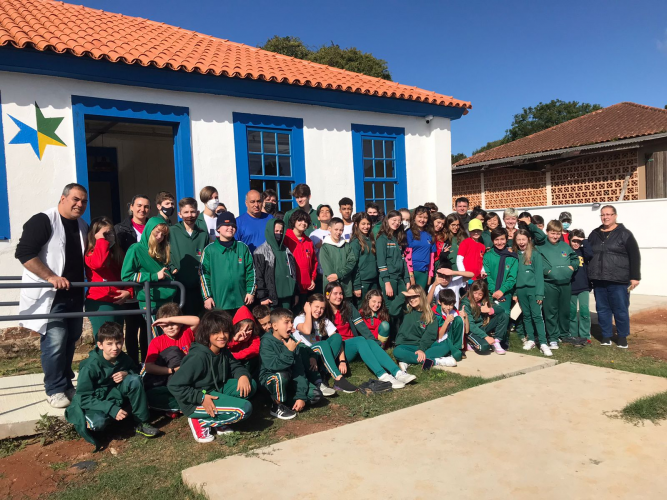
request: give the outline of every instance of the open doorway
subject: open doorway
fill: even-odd
[[[85,127],[90,219],[104,215],[113,219],[114,224],[121,222],[127,215],[127,206],[135,194],[146,194],[153,205],[156,194],[160,191],[168,191],[177,197],[174,160],[174,127],[167,125],[137,123],[85,117]]]

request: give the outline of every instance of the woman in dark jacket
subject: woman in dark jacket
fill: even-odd
[[[617,330],[617,347],[627,349],[627,337],[630,333],[629,322],[629,292],[638,286],[641,278],[640,266],[641,262],[639,247],[632,233],[622,224],[616,223],[617,215],[616,209],[609,204],[601,208],[600,214],[602,225],[589,234],[589,243],[594,255],[588,266],[588,275],[593,283],[597,314],[603,337],[601,344],[607,346],[611,345],[612,329],[612,316],[615,322]]]
[[[135,195],[130,203],[128,211],[129,217],[114,227],[117,237],[117,242],[124,256],[131,244],[139,242],[142,233],[150,214],[150,201],[146,195]],[[138,315],[125,316],[126,333],[125,340],[128,355],[138,364],[145,360],[148,345],[146,321],[144,316]],[[126,309],[138,309],[140,304],[134,299],[126,302]]]

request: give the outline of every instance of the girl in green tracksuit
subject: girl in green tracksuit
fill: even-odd
[[[486,252],[483,259],[483,268],[487,275],[486,277],[491,297],[504,311],[509,316],[512,305],[512,297],[516,282],[518,264],[517,255],[507,249],[506,245],[507,241],[507,233],[504,228],[498,227],[491,232],[491,237],[494,245],[492,249]]]
[[[466,296],[461,299],[461,308],[465,311],[469,328],[467,343],[472,349],[481,353],[489,352],[492,348],[498,354],[506,354],[501,345],[501,341],[507,341],[507,329],[509,317],[499,306],[492,307],[489,297],[488,285],[485,280],[479,279],[471,285]]]
[[[485,223],[484,225],[486,229],[482,233],[481,237],[487,251],[493,247],[493,242],[491,236],[491,231],[499,227],[502,227],[500,216],[494,212],[489,212],[485,218]]]
[[[405,234],[402,224],[402,217],[399,211],[391,210],[383,221],[376,240],[376,254],[380,285],[387,308],[396,311],[394,315],[390,315],[390,336],[395,336],[398,330],[403,313],[402,307],[392,307],[392,302],[400,297],[402,292],[406,290],[410,281],[408,269],[403,254],[405,244]],[[391,343],[391,337],[388,342]]]
[[[129,247],[124,260],[121,272],[122,281],[134,281],[138,283],[143,283],[148,281],[155,282],[163,280],[173,280],[175,271],[171,263],[169,237],[170,229],[162,217],[152,217],[147,222],[140,241]],[[156,310],[166,303],[173,302],[178,290],[174,287],[152,287],[150,291],[151,307]],[[143,288],[138,289],[137,298],[141,308],[146,308],[146,299]],[[153,328],[153,337],[161,333]]]
[[[329,282],[338,282],[342,287],[346,299],[352,299],[353,295],[353,273],[356,262],[351,246],[342,237],[344,229],[344,224],[341,218],[332,218],[329,227],[331,234],[325,237],[319,252],[319,261],[322,271],[324,288]]]
[[[542,313],[541,305],[544,299],[544,289],[543,260],[541,254],[533,247],[530,232],[520,227],[515,233],[513,250],[518,256],[518,267],[516,287],[516,294],[522,313],[524,329],[528,339],[524,344],[523,350],[532,350],[536,345],[536,341],[540,343],[540,348],[545,356],[550,356],[551,352],[548,345]]]
[[[350,242],[351,249],[356,263],[353,272],[353,285],[356,308],[360,308],[366,295],[369,290],[378,288],[378,269],[376,255],[376,247],[375,238],[372,233],[372,224],[369,217],[365,212],[357,215],[356,221],[353,225],[353,230]]]
[[[438,322],[428,303],[426,294],[420,285],[415,285],[403,293],[403,300],[407,302],[407,310],[396,338],[396,347],[393,352],[394,356],[399,362],[409,364],[421,364],[424,369],[430,368],[433,364],[445,366],[456,366],[456,362],[451,355],[451,350],[448,342],[439,341]]]

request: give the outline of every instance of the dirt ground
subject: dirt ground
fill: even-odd
[[[641,356],[649,356],[664,360],[667,360],[667,308],[643,311],[632,316],[630,325],[631,329],[630,344],[632,350]]]

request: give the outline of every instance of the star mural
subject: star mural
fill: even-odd
[[[57,128],[65,117],[49,118],[45,117],[35,101],[36,123],[36,129],[10,115],[9,116],[20,129],[9,144],[29,144],[39,159],[41,160],[47,146],[61,146],[66,147],[66,144],[60,139],[56,133]]]

